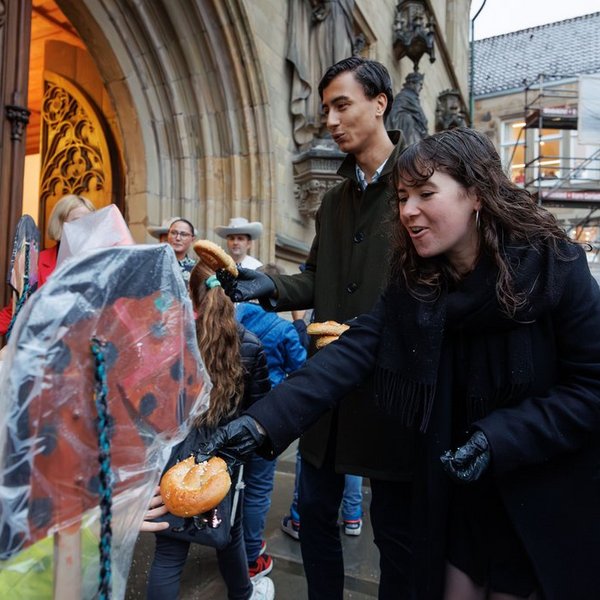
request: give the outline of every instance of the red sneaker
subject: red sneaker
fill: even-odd
[[[271,556],[265,553],[260,555],[255,562],[249,564],[249,575],[251,580],[255,581],[263,577],[271,572],[273,568],[273,560]]]

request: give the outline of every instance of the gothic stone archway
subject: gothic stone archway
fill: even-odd
[[[235,214],[262,221],[267,232],[259,252],[263,259],[271,260],[274,246],[274,164],[267,96],[252,35],[242,0],[156,0],[142,3],[131,0],[57,0],[59,6],[77,30],[97,64],[105,85],[112,97],[122,135],[126,168],[126,201],[128,221],[136,239],[144,241],[147,222],[156,223],[173,214],[180,214],[195,222],[202,236],[213,237],[213,228]]]

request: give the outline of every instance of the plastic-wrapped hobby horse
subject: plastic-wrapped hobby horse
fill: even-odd
[[[0,595],[10,594],[13,581],[23,595],[23,574],[53,570],[40,547],[54,548],[53,585],[55,598],[80,598],[105,597],[122,598],[138,529],[172,446],[184,438],[189,420],[206,406],[208,387],[196,340],[192,308],[171,249],[165,245],[100,249],[66,260],[27,302],[16,321],[0,371],[0,568],[6,575],[0,579]]]

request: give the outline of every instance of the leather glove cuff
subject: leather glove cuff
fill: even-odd
[[[221,456],[231,466],[243,462],[254,451],[260,447],[266,437],[264,431],[253,418],[248,415],[244,415],[217,429],[209,441],[201,446],[196,456],[196,461],[200,462],[215,454]]]

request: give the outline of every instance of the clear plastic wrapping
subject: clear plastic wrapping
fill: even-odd
[[[107,401],[111,418],[112,502],[112,572],[113,598],[123,597],[133,549],[142,519],[172,447],[186,436],[191,419],[206,408],[210,386],[197,347],[192,307],[172,250],[165,245],[100,249],[66,261],[26,303],[16,322],[0,371],[0,596],[11,592],[11,585],[20,585],[20,597],[48,597],[37,588],[43,583],[42,571],[52,584],[51,572],[74,552],[83,598],[94,597],[98,586],[99,485],[99,455],[94,394],[96,365],[89,345],[94,337],[102,341],[106,363]],[[35,587],[28,596],[23,581]]]
[[[126,223],[120,211],[115,205],[111,204],[96,211],[88,214],[74,221],[64,223],[57,258],[58,267],[68,258],[81,256],[83,252],[98,248],[107,248],[111,247],[133,245],[134,241]]]

